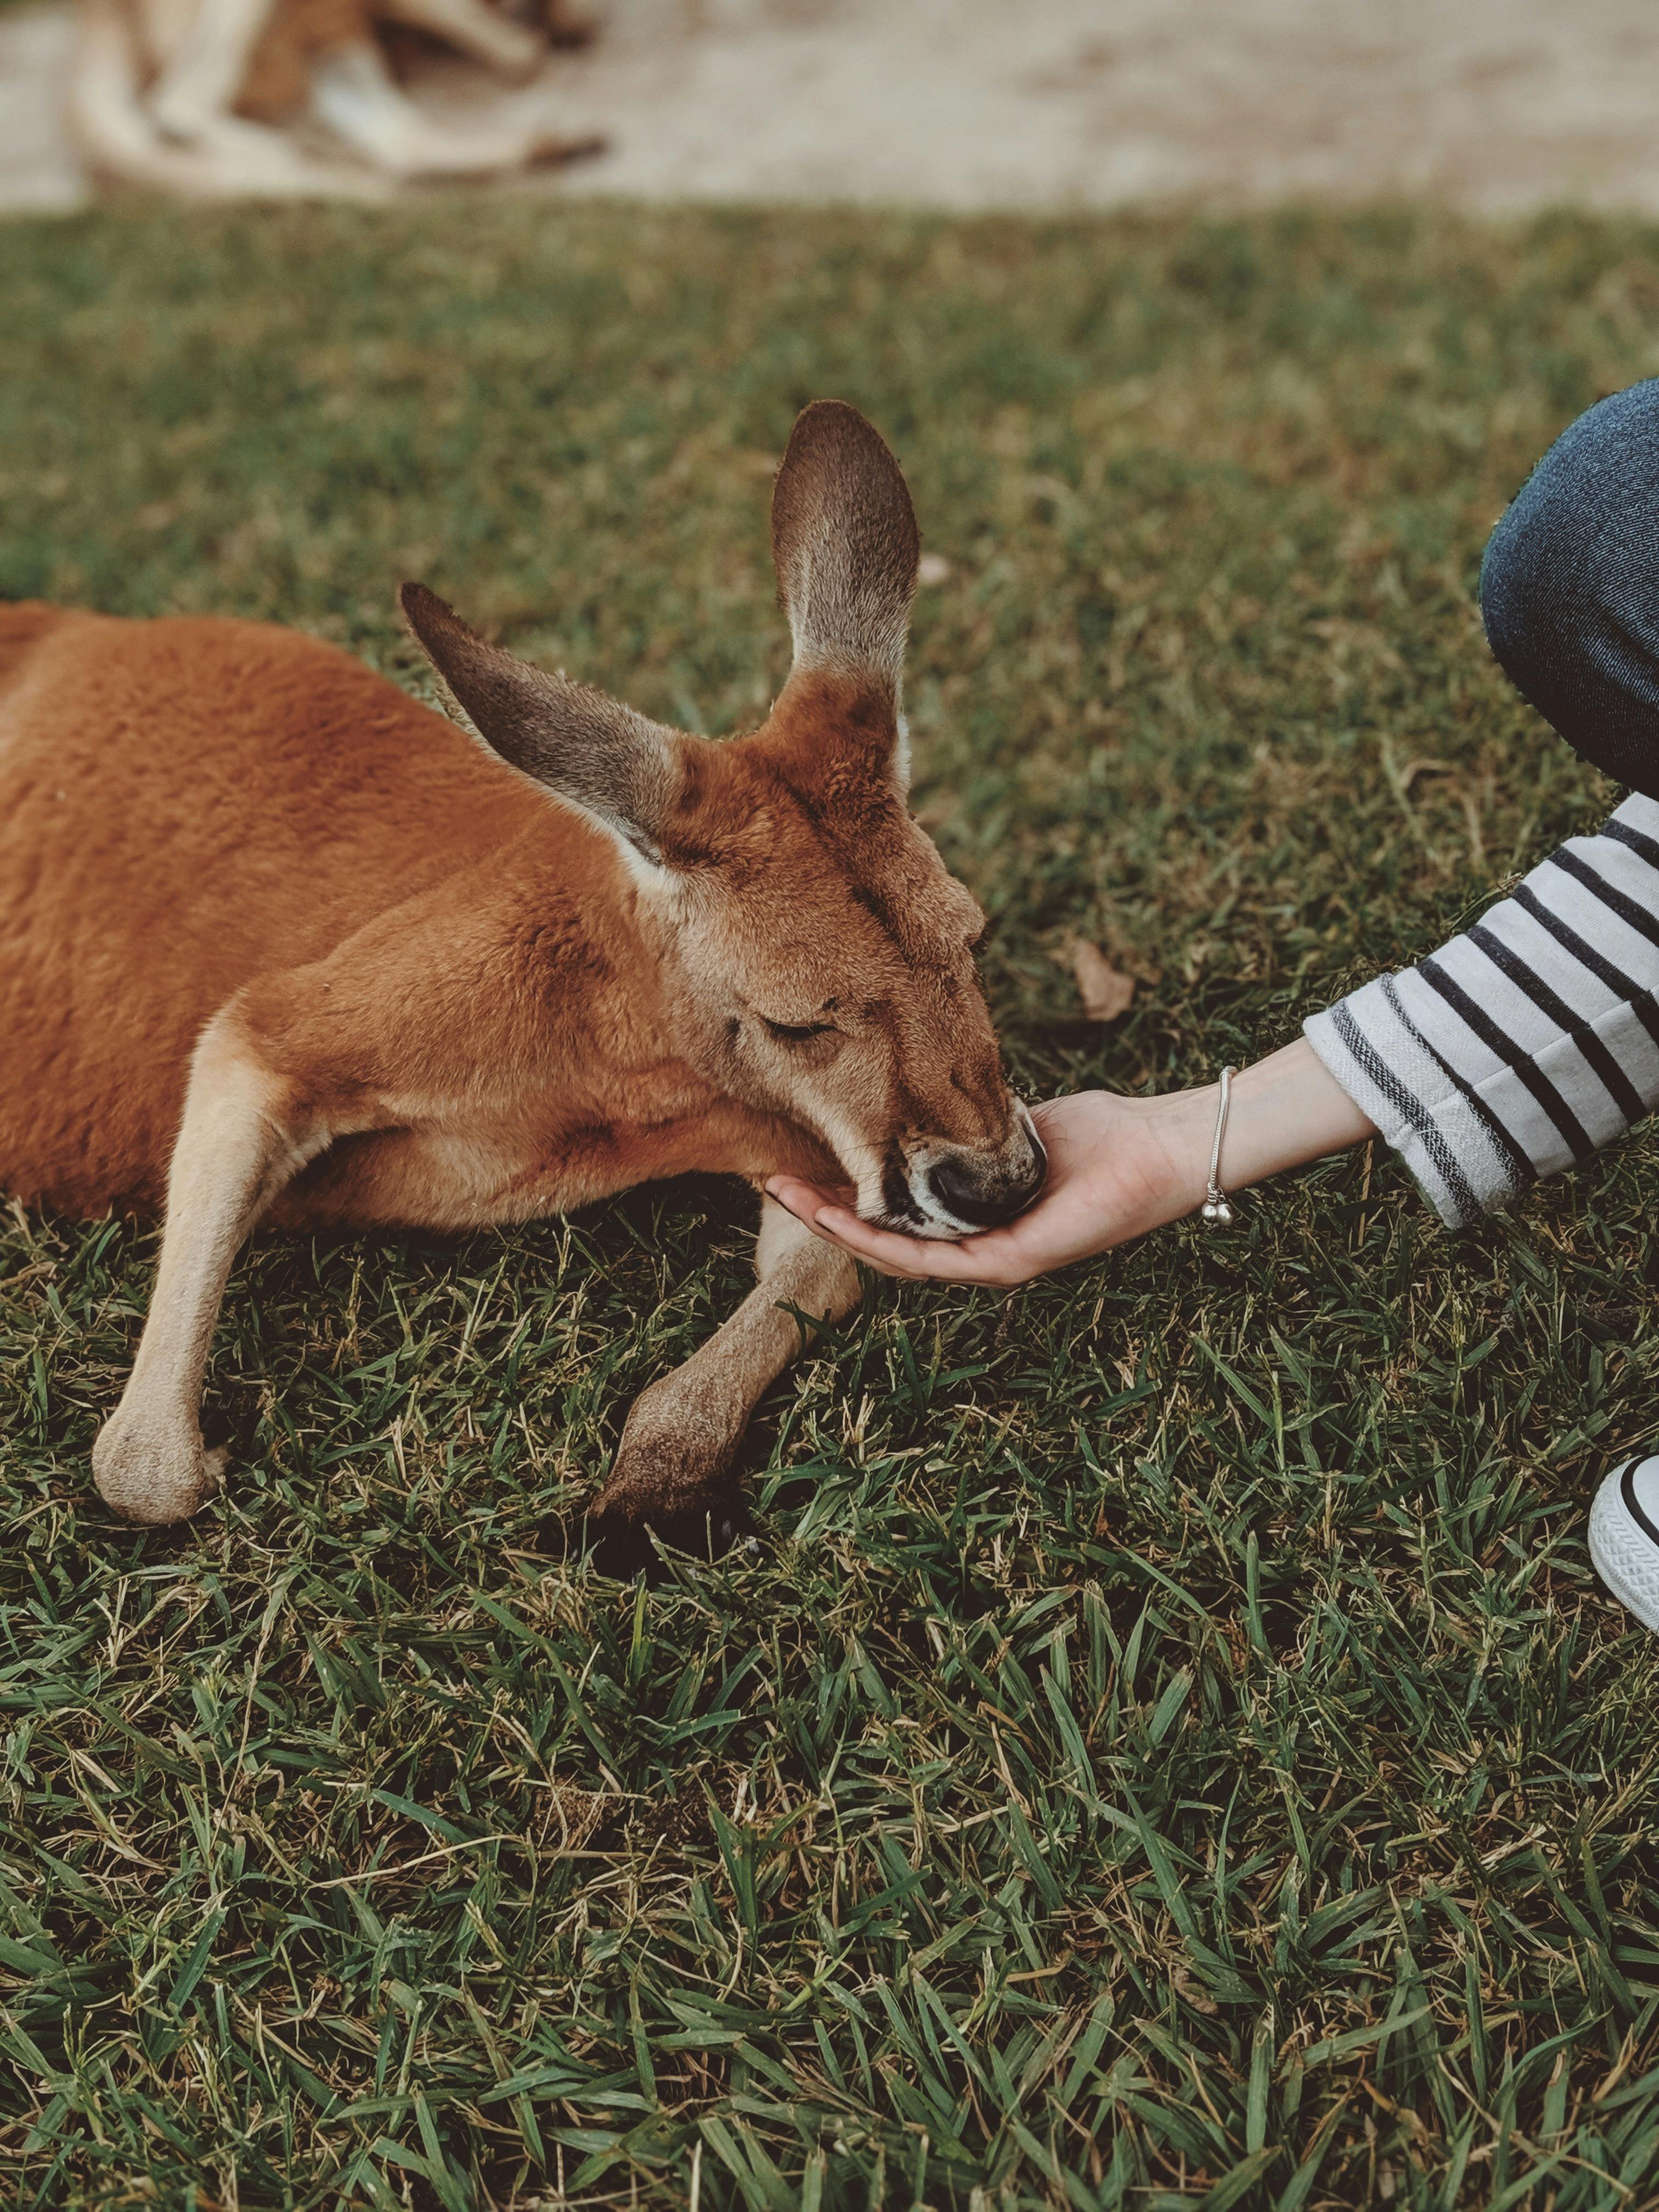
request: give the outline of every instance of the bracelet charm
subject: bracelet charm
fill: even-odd
[[[1206,1198],[1200,1209],[1200,1218],[1211,1227],[1231,1227],[1236,1220],[1236,1213],[1219,1180],[1221,1153],[1230,1108],[1231,1080],[1237,1070],[1230,1065],[1220,1071],[1218,1107],[1208,1173]]]

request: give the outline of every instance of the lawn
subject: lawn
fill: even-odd
[[[762,1548],[624,1586],[584,1563],[581,1515],[631,1400],[744,1291],[750,1201],[716,1183],[645,1190],[577,1219],[465,1241],[257,1242],[233,1279],[207,1401],[234,1464],[225,1495],[181,1531],[132,1533],[90,1491],[87,1451],[137,1342],[155,1247],[149,1231],[14,1212],[1,1237],[0,2172],[8,2204],[56,2208],[1634,2208],[1659,2202],[1659,1651],[1598,1589],[1584,1548],[1587,1500],[1608,1456],[1659,1428],[1650,1232],[1659,1143],[1645,1133],[1476,1232],[1449,1238],[1380,1148],[1250,1194],[1230,1241],[1183,1227],[1021,1292],[956,1295],[885,1284],[769,1397],[750,1475]],[[420,576],[507,641],[698,730],[757,720],[786,665],[764,547],[769,479],[798,405],[825,393],[861,404],[898,449],[943,579],[919,601],[910,689],[920,811],[990,912],[987,985],[1023,1086],[1168,1087],[1275,1045],[1348,981],[1414,955],[1610,799],[1492,669],[1471,596],[1484,535],[1547,440],[1591,399],[1659,366],[1659,231],[1564,217],[1494,231],[1414,213],[1054,222],[673,211],[430,198],[390,212],[113,213],[0,229],[0,588],[136,613],[212,609],[298,623],[419,684],[392,590]],[[1085,1024],[1058,952],[1080,933],[1141,979],[1121,1023]]]

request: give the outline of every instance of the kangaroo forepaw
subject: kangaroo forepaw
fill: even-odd
[[[734,1436],[730,1411],[712,1407],[685,1386],[683,1370],[653,1386],[635,1402],[626,1422],[611,1477],[588,1514],[595,1559],[602,1571],[630,1575],[653,1558],[647,1531],[671,1547],[708,1558],[721,1555],[749,1531],[747,1511],[729,1473],[741,1426]]]
[[[228,1452],[223,1448],[205,1449],[193,1424],[185,1427],[150,1427],[118,1410],[100,1431],[93,1449],[92,1465],[96,1487],[106,1504],[122,1518],[140,1525],[164,1525],[188,1518],[221,1485]]]
[[[599,1573],[625,1580],[655,1569],[659,1559],[653,1539],[667,1549],[711,1560],[724,1556],[743,1542],[754,1543],[746,1504],[735,1489],[668,1510],[657,1507],[635,1511],[627,1496],[613,1497],[610,1485],[587,1515],[587,1534],[593,1565]]]

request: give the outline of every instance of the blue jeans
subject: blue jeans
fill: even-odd
[[[1516,688],[1578,753],[1611,777],[1650,798],[1659,799],[1659,379],[1641,383],[1599,402],[1571,424],[1541,459],[1488,541],[1480,578],[1481,610],[1492,650]]]

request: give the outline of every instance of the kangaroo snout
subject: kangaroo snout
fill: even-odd
[[[921,1149],[910,1163],[910,1188],[921,1219],[914,1232],[927,1238],[952,1237],[1002,1225],[1019,1215],[1036,1197],[1046,1175],[1047,1156],[1026,1109],[1017,1103],[1012,1127],[1005,1143],[993,1149],[933,1143]]]

